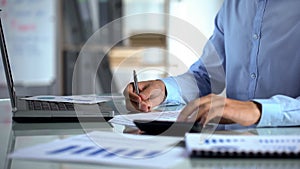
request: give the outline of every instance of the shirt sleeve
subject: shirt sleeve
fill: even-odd
[[[167,78],[161,79],[165,84],[167,92],[167,96],[164,103],[172,102],[175,103],[177,102],[186,104],[188,102],[196,98],[212,93],[221,93],[225,86],[225,71],[224,67],[225,63],[225,54],[224,43],[223,24],[222,26],[223,18],[223,7],[222,7],[215,19],[215,29],[213,34],[207,42],[203,50],[203,52],[199,60],[192,65],[187,72],[181,75]]]
[[[167,92],[167,96],[164,102],[165,104],[172,103],[177,104],[175,103],[185,104],[194,99],[198,97],[199,97],[199,90],[197,84],[197,80],[190,71],[189,71],[181,75],[161,79],[165,84]]]
[[[269,99],[256,99],[254,100],[262,105],[262,112],[260,120],[258,124],[257,123],[257,127],[271,127],[288,126],[292,126],[299,125],[300,123],[300,97],[296,98],[296,99],[289,97],[281,95],[277,95],[275,96],[274,96]]]
[[[167,77],[169,78],[165,78],[161,79],[164,83],[166,87],[167,92],[167,96],[164,102],[166,104],[172,103],[173,104],[185,104],[183,100],[182,101],[181,96],[180,92],[181,93],[179,89],[178,85],[177,85],[175,80],[174,77]]]

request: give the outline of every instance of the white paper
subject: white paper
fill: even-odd
[[[115,124],[125,125],[128,126],[134,126],[136,125],[132,122],[135,120],[153,120],[172,121],[176,121],[180,111],[163,111],[161,112],[142,113],[133,114],[119,115],[117,115],[110,120],[108,121]]]
[[[220,152],[225,152],[248,153],[275,153],[273,152],[281,153],[285,152],[286,153],[300,153],[300,136],[294,135],[259,136],[252,136],[246,135],[248,136],[222,135],[211,135],[203,134],[187,133],[185,136],[185,140],[187,151],[190,154],[193,150],[200,151],[207,151],[219,153]]]
[[[125,134],[109,132],[93,132],[88,134],[72,137],[62,140],[57,140],[52,142],[18,150],[13,153],[9,156],[11,158],[37,160],[42,160],[64,162],[76,162],[98,164],[102,164],[124,166],[148,167],[151,168],[168,168],[179,163],[186,158],[184,148],[177,147],[173,146],[178,143],[181,139],[176,137],[148,136]]]
[[[106,102],[116,98],[118,99],[124,97],[118,96],[104,96],[86,95],[82,95],[64,96],[44,95],[38,95],[40,96],[36,96],[23,98],[21,99],[30,100],[44,101],[59,102],[64,102],[82,104],[95,104],[103,102]]]

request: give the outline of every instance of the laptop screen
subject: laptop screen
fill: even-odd
[[[16,109],[16,97],[14,85],[12,75],[9,61],[8,56],[8,54],[6,46],[3,28],[2,26],[1,15],[0,16],[0,44],[2,59],[5,72],[5,74],[7,82],[9,92],[11,103],[13,109]],[[1,13],[1,8],[0,11]]]

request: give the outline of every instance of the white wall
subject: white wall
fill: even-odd
[[[57,13],[56,11],[57,1],[51,0],[46,0],[34,1],[34,3],[30,0],[24,0],[22,1],[11,1],[3,2],[1,17],[4,29],[7,47],[14,78],[16,84],[29,85],[48,85],[54,82],[56,75],[56,35],[57,31],[56,30]],[[0,73],[4,72],[3,71],[2,63],[0,63]],[[4,78],[0,80],[0,84],[5,84]]]
[[[124,16],[137,15],[137,14],[154,13],[164,13],[164,0],[123,0],[124,6]],[[142,18],[142,17],[138,20],[134,20],[124,23],[123,24],[123,33],[125,36],[128,35],[132,35],[132,33],[137,32],[145,31],[149,30],[159,32],[164,32],[164,21],[163,19],[159,20],[153,20],[146,18]]]
[[[216,14],[220,7],[223,0],[123,0],[124,13],[124,17],[138,14],[153,13],[158,14],[167,13],[174,17],[182,19],[183,22],[187,22],[187,26],[193,26],[201,32],[200,36],[194,36],[199,42],[199,47],[197,50],[202,51],[203,46],[212,33],[214,26],[214,19]],[[168,47],[167,51],[162,49],[158,50],[146,50],[141,53],[145,62],[154,62],[158,59],[162,63],[161,58],[154,57],[159,54],[163,57],[167,55],[170,67],[166,69],[160,69],[156,67],[152,67],[148,65],[141,68],[127,67],[118,67],[118,70],[113,70],[114,75],[118,80],[117,84],[120,88],[121,92],[130,79],[127,77],[132,77],[132,69],[137,69],[139,80],[146,80],[159,78],[166,75],[177,75],[185,72],[191,64],[197,60],[200,55],[196,55],[188,48],[188,44],[183,44],[173,39],[167,38]],[[160,33],[165,33],[168,35],[172,33],[179,33],[180,34],[185,33],[185,29],[180,29],[176,23],[170,22],[162,18],[155,19],[147,18],[143,18],[139,20],[133,20],[123,23],[123,36],[130,36],[134,33],[152,31]],[[169,12],[164,4],[169,1]]]
[[[178,0],[180,1],[171,0],[170,9],[170,14],[179,18],[187,22],[187,26],[192,26],[197,28],[202,35],[198,36],[200,34],[194,35],[190,35],[194,38],[200,38],[195,40],[200,40],[199,48],[193,49],[201,52],[204,45],[207,40],[212,34],[214,27],[214,19],[218,11],[222,4],[223,0]],[[169,75],[175,75],[183,73],[187,70],[192,63],[193,63],[200,57],[199,52],[196,54],[194,53],[196,52],[189,48],[189,44],[184,44],[181,42],[173,39],[169,39],[169,52],[170,50],[169,62],[171,66],[169,70]],[[171,34],[177,34],[173,32],[179,31],[183,32],[186,30],[180,30],[174,25],[170,22],[169,31]],[[191,32],[185,32],[187,36]]]

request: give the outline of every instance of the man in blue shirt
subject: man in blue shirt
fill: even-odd
[[[138,109],[147,113],[151,108],[164,102],[177,102],[188,103],[179,115],[178,120],[183,121],[190,120],[195,118],[205,124],[212,120],[220,119],[222,123],[236,123],[245,126],[255,125],[259,127],[291,126],[300,125],[300,50],[299,46],[300,42],[300,0],[225,0],[215,20],[215,30],[204,49],[203,54],[198,61],[193,64],[187,73],[174,77],[169,77],[165,79],[141,82],[139,83],[140,95],[135,94],[131,84],[124,90],[124,94],[127,98],[127,107]],[[226,87],[226,98],[218,95]]]

